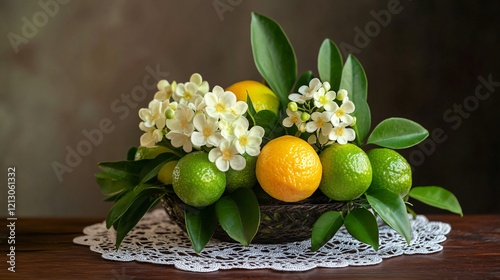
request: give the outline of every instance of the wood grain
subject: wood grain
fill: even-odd
[[[295,279],[461,279],[500,279],[500,215],[467,215],[463,218],[451,215],[428,215],[429,220],[442,221],[451,224],[452,230],[443,244],[445,250],[435,254],[423,255],[401,256],[384,260],[381,264],[364,267],[353,267],[330,269],[319,268],[304,272],[280,272],[269,270],[233,270],[208,273],[191,273],[178,270],[171,266],[167,266],[135,262],[119,262],[103,260],[98,253],[90,251],[89,247],[72,244],[72,238],[82,235],[83,227],[104,220],[100,218],[56,219],[52,218],[33,219],[18,218],[16,232],[16,273],[7,272],[6,257],[8,247],[4,228],[0,237],[2,267],[0,273],[0,279],[118,279],[122,280],[137,279]]]

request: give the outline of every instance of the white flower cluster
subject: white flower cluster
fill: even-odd
[[[312,134],[307,141],[311,144],[318,144],[320,147],[335,141],[340,144],[344,144],[355,139],[356,135],[354,130],[347,127],[355,125],[355,118],[349,115],[355,110],[355,106],[353,102],[348,99],[348,92],[344,89],[340,89],[337,94],[331,90],[331,85],[327,82],[322,83],[319,79],[315,78],[310,81],[308,86],[304,85],[299,88],[299,93],[293,93],[288,96],[291,101],[286,111],[287,115],[282,124],[286,127],[296,126],[300,132],[307,132]]]
[[[230,167],[235,170],[242,170],[246,165],[246,160],[241,156],[246,153],[251,156],[257,156],[260,152],[260,147],[265,131],[261,126],[254,126],[249,129],[250,125],[245,115],[248,108],[247,102],[237,101],[235,94],[216,85],[210,92],[208,82],[203,80],[200,74],[195,73],[191,77],[189,82],[176,84],[175,80],[172,84],[165,80],[159,81],[157,86],[159,91],[155,95],[147,108],[139,109],[139,116],[142,121],[139,125],[140,129],[145,132],[140,139],[141,146],[152,147],[165,138],[169,140],[173,147],[182,148],[187,154],[195,149],[200,150],[204,147],[210,149],[209,160],[215,163],[218,169],[225,172]]]

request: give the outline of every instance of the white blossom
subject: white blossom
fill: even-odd
[[[200,92],[201,96],[202,95],[206,94],[209,90],[209,85],[207,81],[203,81],[203,80],[202,76],[198,73],[193,73],[190,78],[190,82],[195,84]]]
[[[287,117],[283,119],[283,126],[287,127],[291,127],[294,125],[298,126],[299,128],[302,122],[301,117],[302,112],[300,111],[294,111],[294,112],[288,109],[286,109],[286,111]]]
[[[339,123],[338,125],[334,126],[328,137],[331,140],[337,141],[340,144],[345,144],[350,141],[353,141],[355,138],[355,132],[353,129],[345,127],[348,125],[345,123]]]
[[[234,120],[229,120],[221,119],[219,122],[219,128],[221,132],[221,134],[225,139],[230,140],[234,139],[235,137],[234,131],[236,126],[243,125],[247,127],[249,126],[249,124],[248,120],[244,117],[240,117]]]
[[[205,102],[206,106],[205,111],[209,116],[217,119],[222,118],[229,118],[229,119],[233,118],[232,113],[230,110],[236,103],[236,97],[234,93],[225,91],[219,86],[215,86],[212,92],[208,92],[204,97]]]
[[[314,78],[309,82],[309,86],[304,85],[302,86],[298,89],[299,93],[293,93],[289,95],[289,99],[300,104],[304,104],[307,101],[312,99],[315,92],[319,90],[322,86],[321,82],[318,78]]]
[[[306,123],[306,131],[310,133],[312,133],[316,131],[320,132],[324,135],[328,135],[330,132],[332,128],[332,124],[330,123],[331,115],[330,113],[325,111],[326,112],[314,112],[311,116],[311,121]]]
[[[194,129],[194,127],[191,121],[195,113],[188,107],[179,103],[175,111],[174,118],[166,120],[166,124],[169,130],[175,132],[184,134],[190,136]]]
[[[161,101],[154,99],[149,103],[148,108],[141,108],[139,111],[139,116],[144,123],[145,127],[155,127],[161,129],[165,127],[165,120],[166,122],[165,113],[166,109],[168,105],[168,101]]]
[[[331,121],[334,126],[336,126],[340,123],[343,123],[349,125],[353,122],[353,118],[349,114],[355,111],[355,106],[353,102],[351,101],[346,97],[344,97],[343,100],[342,105],[335,110],[332,115]]]
[[[244,125],[245,124],[241,124],[236,126],[234,130],[235,140],[235,146],[240,154],[244,154],[245,152],[251,156],[257,156],[260,152],[260,146],[262,142],[262,139],[265,133],[264,129],[259,126],[255,126],[248,130],[248,124]]]
[[[168,139],[171,140],[172,147],[173,146],[177,148],[182,147],[185,152],[188,153],[192,151],[193,147],[190,137],[190,136],[183,133],[176,132],[174,131],[170,131],[164,136]]]
[[[193,122],[194,126],[197,131],[194,131],[191,135],[191,140],[194,145],[200,147],[205,145],[208,147],[217,146],[220,141],[220,132],[217,132],[218,128],[217,119],[210,117],[207,118],[204,114],[198,114],[194,117]]]
[[[174,80],[171,85],[167,80],[160,80],[157,84],[158,91],[154,94],[154,99],[161,101],[169,100],[172,96],[172,95],[175,91],[177,84]]]
[[[334,102],[336,95],[337,94],[333,91],[328,91],[323,87],[317,91],[313,94],[314,100],[314,105],[318,108],[323,108],[327,111],[331,111],[329,112],[335,111],[338,107],[337,103]]]
[[[175,94],[179,100],[175,100],[182,104],[186,105],[192,102],[196,99],[197,96],[201,96],[201,92],[198,90],[198,86],[196,84],[191,82],[188,82],[184,84],[178,84],[175,91]]]
[[[220,142],[220,146],[212,149],[209,153],[209,159],[211,162],[215,162],[216,167],[221,171],[226,172],[230,167],[235,170],[241,170],[245,168],[246,164],[246,160],[240,155],[239,155],[237,150],[235,146],[230,140],[224,140]]]
[[[149,147],[149,148],[153,147],[159,142],[163,139],[163,134],[162,129],[157,129],[154,127],[147,127],[144,122],[140,122],[139,127],[141,130],[145,132],[140,138],[140,145],[145,147]]]

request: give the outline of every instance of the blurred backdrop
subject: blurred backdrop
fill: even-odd
[[[48,0],[32,1],[0,0],[0,70],[1,84],[0,107],[0,170],[2,185],[0,215],[6,215],[7,167],[16,167],[17,216],[104,216],[112,205],[104,202],[94,178],[99,161],[124,160],[127,148],[139,144],[138,109],[146,106],[156,90],[151,86],[156,79],[187,81],[192,72],[199,72],[212,85],[226,86],[243,79],[261,79],[254,65],[250,43],[250,12],[255,11],[273,18],[281,24],[295,49],[300,73],[310,69],[316,72],[316,57],[323,38],[332,38],[342,49],[343,54],[353,53],[362,62],[368,77],[373,126],[387,117],[396,116],[409,118],[420,123],[432,133],[430,139],[422,145],[402,151],[414,168],[414,185],[440,185],[454,192],[461,202],[465,213],[500,213],[499,191],[500,183],[499,147],[500,39],[497,1],[412,1],[408,0],[368,1],[252,1],[244,0],[150,1]],[[424,213],[441,211],[416,205],[417,212]]]

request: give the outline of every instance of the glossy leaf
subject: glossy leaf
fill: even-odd
[[[125,180],[113,175],[114,174],[104,173],[99,173],[95,175],[97,183],[99,184],[101,193],[105,195],[111,195],[117,193],[134,186],[135,185],[128,180]]]
[[[260,208],[256,197],[252,190],[247,188],[239,188],[227,196],[220,198],[215,205],[216,212],[219,222],[222,227],[233,240],[237,241],[243,245],[248,246],[255,235],[260,224]]]
[[[164,165],[170,161],[179,159],[179,157],[171,153],[162,153],[150,161],[141,169],[140,174],[140,184],[146,183],[148,181],[152,179],[158,175],[158,173],[163,166]]]
[[[138,197],[123,215],[116,224],[116,239],[115,244],[117,250],[126,236],[140,220],[152,207],[158,203],[162,196],[154,196],[152,190],[150,190],[146,192],[145,191],[144,195]]]
[[[252,103],[251,98],[247,90],[247,107],[248,105],[247,113],[251,115],[252,117],[257,113],[253,105],[253,101]]]
[[[151,160],[138,160],[136,161],[128,161],[106,162],[102,162],[98,164],[99,168],[106,173],[113,175],[116,179],[127,180],[129,181],[136,186],[139,182],[139,175],[140,171],[144,165],[146,163]]]
[[[342,212],[336,211],[329,211],[322,214],[318,219],[313,226],[312,230],[311,245],[311,250],[316,251],[329,241],[335,234],[340,228],[343,225],[344,221],[342,214]]]
[[[410,243],[412,234],[411,227],[406,208],[406,206],[402,198],[398,195],[388,190],[382,189],[366,192],[366,197],[371,206],[382,219],[392,228],[403,236],[408,244]]]
[[[395,149],[402,149],[414,146],[423,141],[430,133],[423,127],[417,123],[404,118],[389,118],[379,123],[374,129],[367,141],[367,144],[375,144],[383,147]]]
[[[355,111],[350,115],[356,117],[356,124],[355,128],[356,132],[356,140],[359,146],[364,141],[368,134],[371,124],[371,118],[370,109],[367,102],[367,80],[365,72],[361,64],[353,55],[349,55],[343,67],[341,80],[339,89],[344,89],[348,91],[348,97],[355,105]]]
[[[138,148],[136,147],[132,147],[128,150],[127,155],[127,160],[130,161],[135,160],[135,156],[137,152]]]
[[[356,208],[349,212],[345,217],[344,224],[349,233],[355,238],[360,241],[372,246],[376,250],[378,250],[379,244],[379,236],[378,225],[376,219],[372,213],[366,209],[362,208]]]
[[[202,209],[200,209],[189,207],[185,207],[185,217],[186,229],[190,239],[192,243],[193,248],[198,254],[202,251],[208,242],[211,238],[215,231],[217,226],[217,218],[215,214],[215,210],[213,206],[209,206]]]
[[[112,207],[109,212],[106,220],[106,224],[107,228],[109,228],[118,221],[133,204],[139,197],[149,196],[154,193],[161,193],[165,192],[164,188],[146,184],[137,186],[133,189],[124,194]],[[146,193],[141,193],[147,190],[150,190]]]
[[[319,51],[318,58],[318,68],[319,76],[322,82],[326,81],[330,83],[332,90],[337,91],[339,90],[340,83],[342,72],[343,65],[343,61],[342,56],[338,48],[333,41],[329,39],[325,39],[322,44]]]
[[[298,89],[303,85],[308,85],[310,81],[314,78],[313,72],[309,70],[305,72],[300,76],[295,85],[294,91],[292,92],[298,93]]]
[[[288,102],[288,96],[295,82],[297,74],[297,64],[294,51],[287,37],[282,29],[276,22],[269,18],[252,12],[251,29],[251,43],[255,64],[259,72],[263,77],[277,96],[283,108]]]
[[[273,112],[268,110],[261,110],[254,115],[255,124],[260,126],[265,129],[265,134],[264,138],[273,139],[279,136],[284,135],[284,130],[277,115]]]
[[[409,195],[412,198],[429,205],[438,208],[446,210],[459,215],[463,216],[462,208],[458,200],[453,193],[441,187],[435,186],[423,186],[421,187],[415,187],[410,190]]]

